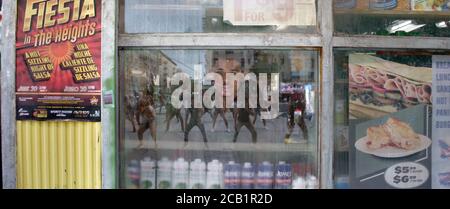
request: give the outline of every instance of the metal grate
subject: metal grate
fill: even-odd
[[[60,189],[73,188],[77,189],[90,188],[101,188],[101,127],[100,123],[86,122],[62,122],[17,121],[17,188],[38,189]]]

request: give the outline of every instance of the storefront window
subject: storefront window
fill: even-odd
[[[372,35],[395,36],[416,36],[439,37],[450,37],[450,2],[446,0],[438,1],[414,0],[334,0],[334,13],[335,35]]]
[[[317,5],[315,0],[203,0],[120,0],[121,22],[120,29],[121,33],[199,33],[250,32],[311,33],[316,33],[317,17],[316,18]]]
[[[335,51],[335,73],[336,77],[335,88],[335,177],[335,188],[430,188],[441,183],[448,184],[448,182],[438,182],[437,175],[444,175],[450,171],[444,171],[438,162],[441,160],[448,165],[448,146],[450,142],[448,136],[448,130],[441,124],[448,115],[448,104],[441,105],[441,99],[449,96],[445,92],[446,85],[444,77],[440,77],[436,65],[437,55],[448,55],[448,52],[439,51],[395,50],[364,50],[340,49]]]
[[[298,188],[318,188],[317,104],[317,79],[319,67],[319,52],[315,50],[165,50],[128,49],[120,51],[121,88],[120,131],[120,184],[122,188],[168,189],[173,188],[217,188],[221,189],[244,188],[277,188],[281,189]],[[190,106],[178,108],[174,101],[184,101],[189,97],[193,102]],[[208,106],[208,98],[213,98],[215,102],[220,102],[219,98],[223,98],[224,106]],[[260,99],[266,90],[268,94],[269,106]],[[230,77],[242,75],[243,80],[232,80]],[[188,95],[176,94],[181,89],[187,90]],[[203,103],[196,103],[197,96],[202,98]],[[218,89],[224,89],[211,94],[207,93]],[[181,78],[187,79],[182,82],[174,81]],[[189,87],[183,88],[184,84],[193,84]],[[231,101],[231,107],[224,101]],[[239,93],[244,90],[243,96]]]

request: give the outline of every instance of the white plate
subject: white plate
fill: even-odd
[[[372,150],[368,149],[366,143],[368,139],[367,136],[360,139],[355,143],[355,148],[364,153],[374,155],[379,157],[388,158],[396,158],[405,157],[416,153],[426,149],[432,144],[432,140],[427,137],[422,135],[419,135],[420,139],[420,144],[416,149],[410,150],[399,149],[399,148],[389,146],[382,148],[374,150]]]

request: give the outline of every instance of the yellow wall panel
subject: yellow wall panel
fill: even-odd
[[[100,123],[88,122],[62,122],[50,121],[46,122],[32,121],[17,121],[17,188],[44,189],[66,189],[74,188],[78,189],[89,188],[101,188],[101,127]]]

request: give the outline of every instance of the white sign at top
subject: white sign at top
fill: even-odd
[[[316,9],[315,0],[224,0],[224,20],[236,26],[267,26],[271,25],[278,26],[307,26],[316,25]]]

